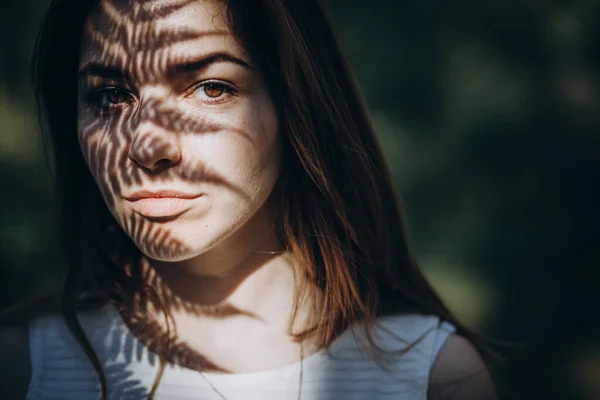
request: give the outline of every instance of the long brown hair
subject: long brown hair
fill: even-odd
[[[233,32],[249,53],[264,78],[277,113],[283,142],[283,166],[276,192],[280,233],[285,247],[306,269],[306,274],[323,293],[323,303],[314,306],[319,321],[311,332],[322,346],[326,347],[343,331],[357,321],[373,322],[379,316],[407,313],[434,315],[453,324],[485,354],[479,340],[458,322],[423,276],[410,253],[401,213],[395,194],[391,176],[351,73],[321,6],[317,0],[290,1],[278,0],[227,0],[228,22]],[[77,319],[74,297],[82,282],[92,282],[120,304],[127,304],[126,299],[143,290],[143,283],[131,269],[135,269],[142,255],[121,230],[119,241],[107,234],[115,225],[83,158],[77,140],[77,73],[83,24],[99,1],[95,0],[54,0],[47,12],[37,39],[33,61],[33,80],[43,129],[51,155],[61,214],[60,225],[68,269],[62,295],[62,312],[71,331],[90,359],[100,378],[103,396],[107,395],[106,381],[101,364]]]

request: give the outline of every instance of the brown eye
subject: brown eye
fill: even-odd
[[[130,93],[126,91],[119,88],[113,87],[106,87],[101,89],[93,90],[89,95],[88,100],[93,107],[100,109],[109,109],[114,107],[119,108],[125,106],[127,102],[131,99]]]
[[[229,101],[230,99],[238,93],[235,88],[223,82],[217,81],[206,81],[201,84],[196,86],[195,87],[191,95],[196,99],[202,103],[215,105],[224,103]]]
[[[128,98],[128,94],[120,90],[116,89],[110,89],[105,92],[105,100],[112,104],[119,104],[125,102]]]
[[[206,95],[211,98],[216,98],[222,95],[225,91],[223,85],[214,83],[208,83],[204,85],[203,86],[203,90]]]

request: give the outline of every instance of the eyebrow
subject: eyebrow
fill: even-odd
[[[95,76],[102,77],[108,79],[123,79],[128,80],[129,76],[129,73],[123,69],[113,66],[109,66],[99,63],[94,62],[90,62],[81,67],[78,72],[78,78],[81,79],[85,78],[89,76]]]
[[[182,73],[188,73],[198,71],[206,68],[213,63],[222,62],[231,62],[250,70],[254,70],[249,64],[243,60],[226,53],[220,52],[205,55],[197,59],[182,62],[168,67],[167,70],[167,76],[173,76]],[[129,81],[131,77],[130,72],[119,67],[106,65],[95,62],[91,62],[83,65],[78,72],[78,78],[83,79],[90,76],[95,76],[108,79],[123,80]]]
[[[211,64],[219,62],[230,62],[241,66],[249,70],[253,70],[253,68],[246,62],[229,54],[220,52],[205,55],[200,58],[187,61],[168,67],[168,73],[169,75],[181,73],[186,73],[193,72],[207,68]]]

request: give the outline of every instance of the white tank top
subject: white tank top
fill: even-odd
[[[380,367],[365,350],[363,329],[350,329],[333,342],[328,351],[324,350],[306,357],[302,363],[302,378],[301,398],[305,400],[426,400],[429,375],[433,361],[443,344],[455,328],[447,322],[441,323],[437,317],[412,314],[380,318],[375,333],[376,343],[388,350],[400,350],[406,348],[406,342],[417,344],[405,353],[394,358],[386,369]],[[27,400],[55,399],[59,400],[95,400],[101,398],[99,381],[91,364],[68,330],[61,316],[48,316],[33,320],[29,329],[32,371]],[[158,357],[137,340],[128,329],[117,310],[111,304],[98,309],[80,314],[80,320],[104,368],[108,386],[109,400],[139,400],[147,398],[158,368]],[[204,379],[199,372],[174,365],[167,365],[155,396],[158,400],[222,400],[221,396],[212,388],[211,384],[229,400],[297,400],[301,362],[297,362],[275,370],[235,374],[204,373]]]

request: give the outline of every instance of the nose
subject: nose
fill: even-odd
[[[166,132],[159,128],[150,124],[144,124],[144,127],[139,127],[135,135],[129,151],[129,158],[134,162],[145,169],[154,172],[166,169],[179,163],[182,155],[180,145],[178,139],[174,133]]]

